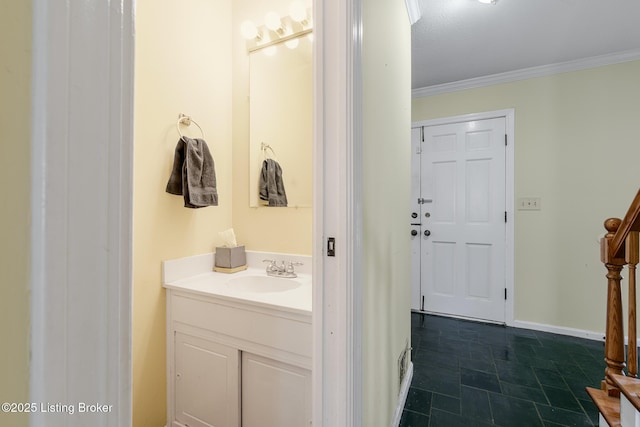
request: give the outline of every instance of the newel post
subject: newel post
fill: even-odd
[[[606,321],[605,352],[605,361],[607,366],[605,370],[605,377],[600,387],[611,395],[618,395],[619,391],[609,376],[613,374],[621,375],[625,365],[623,320],[622,313],[621,280],[621,271],[625,264],[625,259],[610,257],[609,247],[613,238],[621,223],[619,218],[610,218],[605,221],[604,226],[608,233],[601,240],[601,261],[606,265],[608,283]]]
[[[625,260],[628,266],[628,339],[627,362],[627,375],[630,377],[637,377],[638,370],[637,347],[637,333],[636,296],[636,267],[640,260],[640,239],[638,231],[631,231],[628,235],[625,242]]]

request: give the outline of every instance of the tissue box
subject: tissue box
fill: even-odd
[[[225,268],[233,268],[240,267],[246,265],[246,255],[244,246],[238,246],[233,248],[225,247],[217,247],[215,255],[215,266]]]

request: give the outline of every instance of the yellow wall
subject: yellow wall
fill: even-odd
[[[413,122],[435,118],[515,107],[515,197],[541,197],[541,211],[515,211],[515,319],[519,320],[599,332],[604,331],[606,287],[605,270],[599,260],[598,236],[605,231],[602,224],[606,218],[614,216],[622,217],[640,185],[638,170],[640,143],[634,130],[640,116],[640,61],[620,64],[435,96],[413,99]]]
[[[31,43],[32,37],[31,0],[16,2],[0,2],[0,54],[3,64],[0,68],[0,127],[3,133],[0,145],[0,180],[5,184],[2,191],[4,202],[0,212],[0,326],[0,340],[2,347],[0,354],[0,402],[28,402],[29,362],[29,325],[30,211],[30,151]],[[28,416],[19,414],[7,414],[0,411],[0,425],[28,426]]]
[[[245,45],[239,34],[239,22],[249,18],[259,23],[266,11],[256,12],[256,1],[222,0],[190,0],[186,2],[139,0],[136,7],[136,41],[134,199],[133,414],[133,427],[155,427],[164,425],[166,418],[166,386],[165,293],[161,285],[161,261],[214,251],[220,243],[218,232],[234,226],[239,243],[251,250],[311,254],[311,209],[273,208],[249,208],[248,151],[248,59]],[[185,208],[181,197],[165,193],[165,186],[171,170],[174,149],[178,139],[175,125],[179,112],[191,115],[204,130],[215,161],[220,206],[194,210]],[[184,130],[189,136],[199,137],[198,129],[193,126]]]
[[[364,265],[363,398],[364,425],[385,427],[390,425],[398,401],[399,387],[398,359],[410,336],[410,250],[407,225],[410,191],[410,112],[411,108],[410,89],[410,28],[404,0],[364,2],[363,34],[364,176],[363,225]]]
[[[218,232],[231,227],[232,194],[231,69],[231,0],[138,0],[136,8],[136,43],[134,185],[134,270],[133,315],[133,426],[138,427],[160,427],[166,422],[165,292],[161,285],[161,261],[213,251],[220,242]],[[220,206],[197,209],[184,209],[182,197],[166,193],[165,188],[172,166],[174,149],[178,140],[176,123],[179,112],[191,115],[204,130],[215,162]],[[196,138],[199,132],[193,124],[185,133]]]
[[[268,251],[312,255],[312,208],[249,207],[249,191],[250,187],[249,176],[249,58],[246,47],[246,42],[240,35],[239,28],[242,21],[250,19],[257,25],[263,25],[265,12],[273,10],[282,15],[288,15],[289,0],[271,0],[267,2],[252,0],[235,0],[233,4],[233,91],[233,223],[239,242],[244,244],[251,250]]]

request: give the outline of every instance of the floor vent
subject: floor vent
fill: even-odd
[[[407,372],[408,366],[408,354],[410,350],[409,343],[407,339],[405,346],[400,355],[398,359],[398,368],[399,380],[398,384],[400,388]]]

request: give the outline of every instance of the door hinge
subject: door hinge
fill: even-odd
[[[505,146],[507,146],[508,137],[506,133],[505,135],[504,142],[505,142]]]
[[[421,141],[424,142],[424,127],[421,127]]]
[[[425,298],[423,294],[422,298],[421,311],[424,311],[424,298]]]
[[[507,300],[507,288],[504,288],[504,299]]]
[[[506,224],[507,222],[507,211],[505,211],[504,216],[504,220]]]

